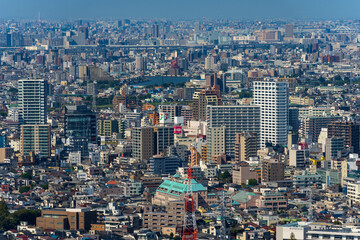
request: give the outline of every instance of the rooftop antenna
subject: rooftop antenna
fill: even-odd
[[[184,183],[186,184],[185,205],[184,225],[183,228],[182,240],[198,240],[198,235],[196,222],[195,209],[195,204],[193,196],[193,189],[192,184],[193,186],[192,178],[193,180],[191,165],[188,166],[187,174],[187,178],[186,178]]]
[[[226,224],[225,219],[226,215],[225,210],[225,192],[226,191],[222,190],[219,197],[220,204],[218,208],[219,213],[220,211],[221,223],[218,236],[217,235],[217,239],[222,240],[226,240],[228,239],[227,232]]]

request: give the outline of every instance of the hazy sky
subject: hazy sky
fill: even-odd
[[[0,0],[0,18],[9,18],[36,19],[39,11],[43,19],[76,19],[111,18],[115,19],[130,18],[200,18],[204,17],[221,18],[239,18],[243,19],[252,18],[279,18],[326,19],[359,18],[360,8],[360,0],[175,0],[79,0]]]

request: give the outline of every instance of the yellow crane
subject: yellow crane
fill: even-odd
[[[315,166],[316,166],[318,162],[324,161],[325,159],[326,158],[322,157],[319,159],[311,159],[310,157],[310,159]]]

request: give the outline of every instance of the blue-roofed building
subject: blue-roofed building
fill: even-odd
[[[187,190],[187,186],[184,182],[184,179],[179,179],[175,180],[166,180],[157,188],[152,204],[162,206],[167,206],[170,201],[183,201],[185,194]],[[204,186],[196,181],[195,179],[192,179],[192,190],[194,194],[194,198],[197,209],[198,206],[210,206],[217,202],[217,196],[213,194],[209,194]]]

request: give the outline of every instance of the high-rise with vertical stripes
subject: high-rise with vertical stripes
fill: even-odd
[[[46,80],[42,79],[23,79],[18,81],[18,91],[19,89],[18,99],[20,114],[20,124],[46,124],[47,120],[46,104],[47,94],[46,88],[47,84]]]

